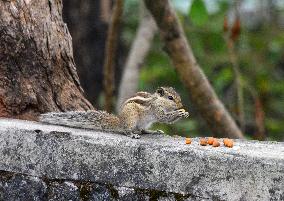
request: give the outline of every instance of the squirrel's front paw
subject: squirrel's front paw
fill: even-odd
[[[140,131],[142,132],[140,133],[145,134],[163,134],[165,133],[161,130],[154,130],[156,131],[150,130],[146,130],[144,129]]]
[[[178,112],[178,116],[183,118],[187,118],[189,115],[190,114],[183,109],[179,109]]]
[[[189,113],[188,112],[184,112],[183,117],[183,118],[187,118],[189,115]]]

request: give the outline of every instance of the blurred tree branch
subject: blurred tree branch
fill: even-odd
[[[116,0],[113,9],[111,17],[110,24],[107,37],[105,54],[104,65],[104,82],[105,104],[105,109],[107,112],[111,112],[112,106],[112,102],[114,87],[114,66],[115,56],[117,45],[117,41],[120,23],[123,11],[123,4],[124,0]]]
[[[197,63],[192,51],[187,41],[183,30],[175,12],[168,0],[158,0],[154,1],[148,0],[144,0],[146,6],[154,18],[160,31],[161,38],[163,39],[165,46],[165,50],[171,59],[179,74],[191,97],[193,102],[201,115],[206,121],[214,135],[227,136],[234,138],[243,138],[243,135],[232,118],[216,95],[203,72]]]
[[[240,125],[241,131],[244,132],[245,130],[245,123],[244,102],[244,94],[243,90],[242,77],[240,69],[240,67],[238,59],[238,55],[235,47],[235,43],[238,39],[240,35],[241,31],[240,13],[239,8],[240,10],[241,2],[243,1],[235,1],[233,5],[235,16],[234,22],[230,30],[228,26],[228,21],[227,17],[225,17],[224,22],[224,36],[228,50],[230,63],[231,62],[235,77],[235,83],[237,99],[237,119]]]
[[[253,100],[254,104],[254,118],[256,130],[253,136],[254,139],[259,140],[264,140],[266,139],[265,130],[265,114],[263,105],[262,98],[253,86],[251,86],[248,82],[244,82],[243,85],[243,89],[247,91],[251,96]]]
[[[147,10],[142,0],[140,3],[141,6],[140,11],[140,23],[134,40],[131,47],[126,63],[121,82],[119,88],[118,98],[116,108],[117,112],[118,111],[122,103],[136,92],[138,88],[139,74],[141,65],[142,65],[146,56],[150,49],[152,40],[157,30],[157,27],[152,17]]]
[[[240,125],[242,131],[243,133],[245,129],[245,125],[244,104],[244,100],[243,87],[241,78],[241,74],[238,60],[238,56],[236,51],[235,48],[235,41],[239,38],[240,32],[240,18],[238,14],[236,14],[236,18],[233,25],[231,29],[228,28],[227,18],[224,19],[224,36],[228,51],[229,57],[229,59],[232,65],[232,67],[234,74],[235,85],[236,89],[237,105],[237,119]]]

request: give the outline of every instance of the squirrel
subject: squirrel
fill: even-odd
[[[153,131],[148,129],[153,123],[157,122],[171,124],[182,118],[187,118],[190,114],[181,108],[183,107],[180,96],[172,87],[160,87],[153,93],[143,92],[138,92],[133,96],[126,100],[122,105],[118,115],[110,114],[104,111],[99,110],[81,111],[74,111],[54,113],[49,113],[41,114],[39,118],[41,122],[52,124],[79,128],[92,129],[99,131],[114,132],[120,133],[136,139],[140,138],[140,134],[160,134],[165,133],[161,130]]]

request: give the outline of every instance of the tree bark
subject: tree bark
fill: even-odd
[[[116,50],[118,41],[118,36],[119,26],[120,24],[123,11],[123,6],[124,0],[116,0],[113,9],[112,13],[108,32],[107,37],[105,54],[104,65],[104,81],[105,109],[107,112],[111,112],[112,108],[112,101],[114,89],[114,62],[116,54]]]
[[[141,13],[140,19],[140,23],[136,35],[131,47],[126,63],[119,88],[118,97],[116,108],[116,111],[118,111],[123,102],[128,98],[137,92],[138,86],[140,68],[143,63],[145,58],[150,50],[151,44],[154,36],[157,31],[157,27],[152,17],[148,11],[145,7],[142,0],[141,3],[140,1],[141,7],[140,11]]]
[[[43,0],[33,1],[29,0],[9,1],[0,0],[0,5],[0,102],[0,116],[34,120],[41,113],[52,111],[83,110],[93,109],[92,105],[84,98],[77,74],[73,57],[71,38],[66,25],[62,20],[62,4],[61,0]]]
[[[165,50],[171,59],[178,72],[192,99],[192,101],[195,105],[213,133],[213,135],[224,136],[228,136],[234,138],[244,138],[241,132],[234,121],[218,98],[200,67],[197,63],[190,46],[187,42],[184,32],[174,11],[168,0],[158,0],[154,1],[150,0],[144,0],[146,6],[153,16],[160,31],[161,38],[163,39],[165,46]]]

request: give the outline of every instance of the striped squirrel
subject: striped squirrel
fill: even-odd
[[[179,94],[171,87],[159,87],[155,93],[141,92],[137,92],[135,96],[131,97],[124,102],[118,115],[110,114],[104,111],[97,111],[93,110],[89,111],[75,111],[56,113],[45,113],[40,116],[40,121],[51,124],[62,125],[71,127],[92,129],[100,131],[116,132],[135,138],[140,138],[140,134],[147,134],[162,133],[164,132],[159,130],[155,131],[147,130],[153,123],[157,122],[170,124],[175,122],[181,118],[186,118],[190,115],[182,108],[183,106]]]

